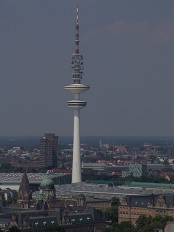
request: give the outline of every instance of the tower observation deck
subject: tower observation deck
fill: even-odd
[[[69,91],[74,94],[74,99],[69,101],[68,102],[68,107],[73,109],[74,111],[74,125],[73,146],[73,154],[72,175],[72,183],[74,183],[81,182],[82,178],[81,177],[81,167],[80,146],[80,109],[84,108],[86,106],[87,102],[80,99],[80,94],[88,90],[90,87],[89,85],[85,85],[81,83],[84,68],[83,63],[83,57],[81,53],[80,54],[79,43],[80,43],[79,36],[79,30],[78,7],[77,5],[76,18],[76,32],[75,47],[75,51],[72,55],[72,75],[73,83],[69,85],[64,86],[64,89]]]

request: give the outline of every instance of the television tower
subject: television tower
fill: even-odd
[[[80,54],[79,43],[80,43],[79,36],[79,26],[78,11],[78,7],[77,5],[76,18],[76,24],[75,31],[76,29],[75,46],[75,53],[72,54],[72,74],[73,84],[67,85],[63,88],[66,90],[70,90],[69,91],[74,94],[74,99],[69,101],[68,102],[68,107],[73,109],[74,111],[74,125],[73,146],[73,154],[72,175],[72,183],[77,183],[82,181],[81,174],[81,167],[80,146],[80,109],[81,109],[86,106],[87,102],[85,101],[80,100],[80,94],[84,92],[90,88],[90,87],[91,86],[82,84],[81,82],[83,74],[83,57],[81,53]]]

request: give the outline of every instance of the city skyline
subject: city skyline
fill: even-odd
[[[152,135],[174,135],[173,76],[173,33],[172,29],[174,25],[173,4],[170,0],[148,1],[129,0],[119,1],[112,0],[108,1],[100,0],[79,0],[80,20],[81,50],[84,56],[85,72],[85,82],[90,83],[91,88],[90,93],[85,93],[83,98],[88,100],[88,108],[82,111],[81,135],[141,136]],[[1,78],[0,93],[1,114],[0,121],[0,135],[41,135],[46,132],[53,132],[59,135],[72,135],[73,127],[72,119],[73,113],[68,110],[65,103],[71,97],[63,89],[64,85],[68,83],[71,77],[71,55],[73,50],[74,26],[74,13],[76,6],[76,1],[57,1],[35,0],[25,1],[20,0],[14,1],[2,0],[0,11],[1,34],[0,43],[0,61],[1,66],[0,73]]]

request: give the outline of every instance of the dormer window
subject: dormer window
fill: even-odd
[[[35,222],[35,225],[38,226],[38,222]]]
[[[73,224],[75,221],[75,219],[74,219],[71,220]]]

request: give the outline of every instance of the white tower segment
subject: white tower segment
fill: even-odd
[[[73,109],[74,111],[74,125],[73,146],[73,154],[72,175],[72,183],[82,182],[81,173],[81,167],[80,146],[80,109],[81,109],[86,106],[87,102],[85,101],[80,100],[80,94],[88,90],[90,87],[89,85],[85,85],[81,83],[83,72],[83,57],[79,49],[79,32],[78,11],[78,7],[77,5],[76,24],[76,30],[75,49],[75,53],[72,54],[72,74],[73,84],[68,85],[64,87],[66,91],[67,90],[74,94],[74,99],[69,101],[68,102],[68,107]]]

